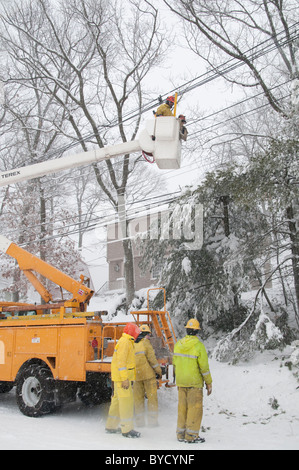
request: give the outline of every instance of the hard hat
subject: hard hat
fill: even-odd
[[[146,324],[142,324],[140,328],[141,332],[144,332],[151,333],[151,331],[148,325]]]
[[[127,324],[124,329],[124,333],[125,333],[131,336],[136,340],[140,333],[141,332],[139,327],[136,324],[132,323],[127,323]]]
[[[201,329],[200,328],[200,325],[198,321],[197,320],[193,318],[193,319],[188,320],[188,321],[185,327],[186,328],[197,330]]]
[[[185,123],[186,123],[186,119],[184,115],[181,114],[177,117],[179,117],[179,120],[180,118],[182,122]]]
[[[166,100],[166,101],[170,102],[174,104],[175,100],[175,97],[173,96],[168,96]]]

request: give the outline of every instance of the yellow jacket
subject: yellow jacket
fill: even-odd
[[[134,344],[136,365],[136,381],[147,380],[153,378],[157,375],[155,374],[162,375],[161,368],[156,358],[154,350],[149,340],[143,339],[139,342]]]
[[[187,335],[177,342],[174,347],[173,362],[174,368],[175,366],[176,381],[177,386],[182,387],[189,387],[202,388],[204,383],[208,384],[212,384],[212,378],[210,373],[207,353],[204,344],[195,336]]]
[[[173,114],[169,106],[165,103],[161,105],[160,105],[157,110],[156,114],[157,118],[159,116],[173,116]]]
[[[121,382],[126,380],[133,381],[135,380],[136,372],[135,358],[134,349],[134,338],[124,332],[116,345],[112,359],[111,368],[111,375],[112,381],[117,382]]]

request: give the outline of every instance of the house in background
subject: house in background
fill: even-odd
[[[124,254],[119,225],[116,223],[107,226],[107,252],[108,274],[108,291],[122,291],[125,289],[124,266]],[[159,272],[150,266],[145,272],[139,268],[139,264],[142,258],[139,250],[133,240],[133,255],[135,284],[135,290],[137,291],[141,289],[150,287],[156,284]],[[133,221],[131,225],[131,234],[132,232],[132,225],[135,233],[146,231],[150,225],[150,218],[145,216]]]
[[[121,231],[117,222],[107,226],[107,252],[108,274],[108,281],[105,285],[104,291],[119,291],[123,292],[125,289],[124,266],[124,255]],[[160,266],[152,266],[150,263],[146,272],[139,267],[142,257],[137,244],[133,242],[133,254],[135,285],[135,290],[137,291],[144,288],[148,288],[156,285],[158,279],[162,268],[162,262]],[[146,232],[155,225],[155,217],[159,217],[161,222],[161,215],[167,217],[168,211],[163,211],[157,214],[146,215],[135,219],[130,222],[130,229],[129,233],[133,240],[135,234]],[[262,272],[261,279],[257,278],[257,272],[252,271],[249,276],[250,284],[249,290],[254,292],[260,288],[263,282],[268,278],[272,268],[270,259],[268,259],[266,247],[265,248],[265,257]],[[271,277],[266,283],[265,288],[269,289],[273,288],[273,283]]]

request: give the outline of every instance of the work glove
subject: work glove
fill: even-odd
[[[129,380],[127,379],[128,380],[124,380],[121,385],[123,389],[128,389],[130,384]]]
[[[208,397],[212,392],[212,384],[206,384],[207,393]]]

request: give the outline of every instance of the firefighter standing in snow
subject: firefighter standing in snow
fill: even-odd
[[[198,332],[200,328],[199,322],[195,319],[190,319],[185,326],[187,335],[176,343],[174,348],[173,363],[175,368],[176,382],[178,389],[178,408],[177,431],[177,440],[191,443],[198,442],[204,442],[204,439],[198,436],[201,424],[203,412],[203,386],[205,382],[209,396],[212,392],[212,378],[209,369],[208,358],[206,350],[202,342],[195,336]]]
[[[136,374],[136,370],[134,348],[134,342],[140,333],[139,327],[132,323],[128,323],[124,329],[123,333],[115,348],[111,365],[111,376],[113,383],[113,394],[106,424],[106,432],[111,433],[115,433],[121,431],[122,435],[126,437],[140,437],[140,433],[136,432],[133,428],[134,410],[134,400],[133,396],[132,383],[135,379]],[[118,427],[120,422],[120,428]]]
[[[145,426],[145,394],[147,398],[147,424],[150,426],[158,426],[158,405],[157,388],[156,375],[160,378],[162,374],[161,368],[156,358],[154,350],[150,342],[146,337],[151,332],[148,325],[143,325],[140,327],[141,333],[134,345],[136,365],[136,378],[133,386],[135,409],[135,421],[137,426]]]

